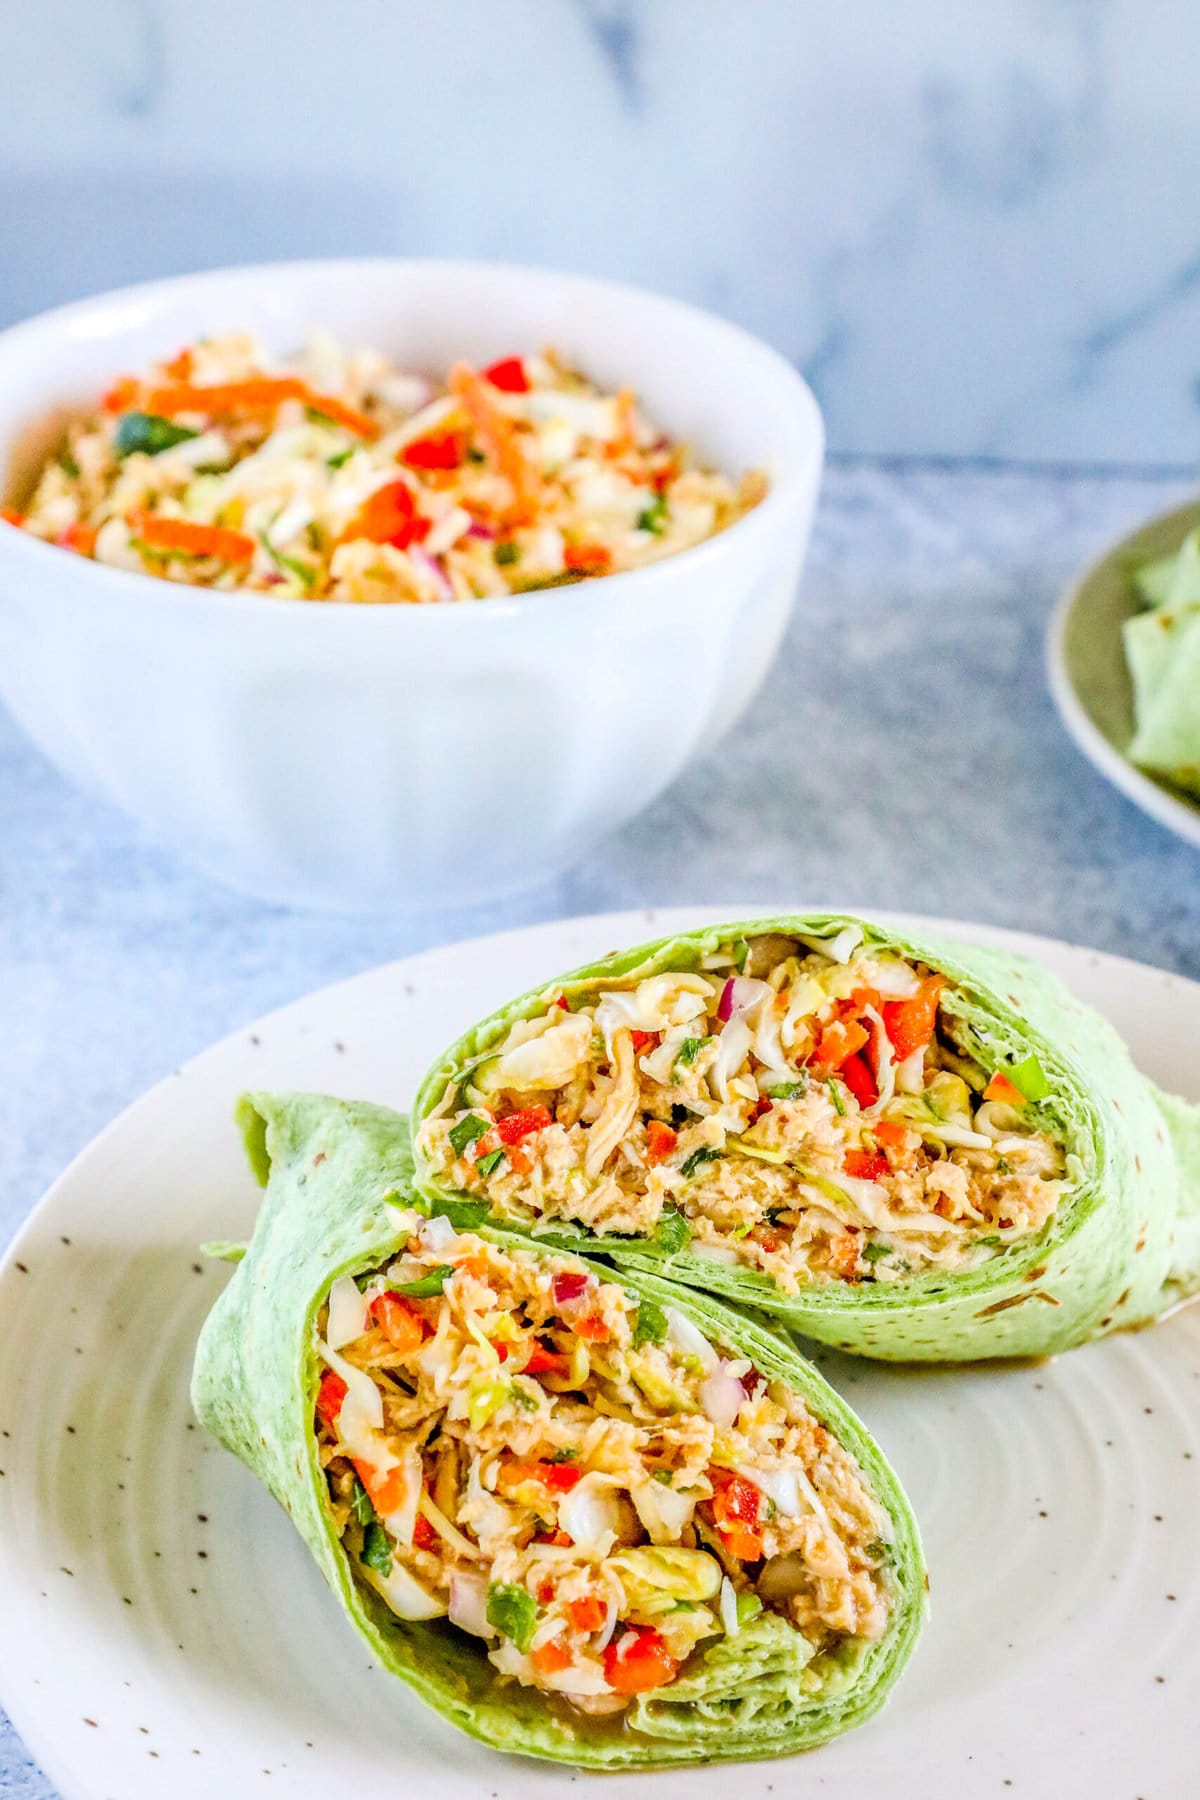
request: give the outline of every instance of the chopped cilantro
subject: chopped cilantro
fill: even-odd
[[[527,1653],[537,1620],[538,1608],[533,1598],[524,1588],[514,1584],[494,1584],[488,1588],[486,1614],[488,1622],[502,1635],[512,1641],[521,1653]]]
[[[841,1095],[839,1082],[831,1075],[826,1082],[836,1113],[840,1116],[845,1116],[845,1106]]]
[[[703,1038],[687,1038],[680,1043],[677,1050],[675,1060],[675,1066],[691,1066],[695,1061],[705,1041]]]
[[[139,411],[123,413],[117,423],[114,438],[114,447],[119,458],[138,452],[150,455],[156,455],[178,443],[196,438],[199,434],[194,430],[177,425],[167,418]]]
[[[411,1282],[397,1285],[392,1291],[404,1296],[415,1298],[431,1298],[441,1294],[447,1281],[454,1273],[453,1265],[439,1265],[427,1274]]]
[[[362,1482],[356,1478],[351,1505],[354,1516],[364,1527],[377,1522],[376,1510]]]
[[[652,1479],[668,1487],[672,1485],[673,1475],[672,1471],[660,1468],[652,1471]]]
[[[710,1146],[702,1145],[688,1155],[681,1166],[681,1173],[687,1178],[691,1178],[702,1165],[719,1159],[719,1152]]]
[[[1035,1102],[1046,1098],[1050,1092],[1050,1084],[1036,1055],[1032,1055],[1003,1072],[1027,1101]]]
[[[60,467],[70,480],[78,479],[81,473],[79,465],[69,448],[64,448],[59,452],[58,461]]]
[[[511,1396],[514,1403],[523,1410],[530,1411],[538,1410],[539,1401],[535,1395],[531,1393],[527,1387],[514,1381],[511,1385]]]
[[[672,1255],[685,1247],[691,1237],[691,1228],[681,1212],[672,1207],[664,1207],[651,1240],[657,1247]]]
[[[999,1248],[1003,1247],[1003,1241],[999,1235],[992,1234],[978,1238],[977,1243],[981,1246],[992,1248]]]
[[[666,528],[667,518],[667,503],[665,495],[659,493],[653,502],[638,515],[636,528],[656,535],[662,535]]]
[[[356,446],[351,445],[326,458],[326,466],[332,469],[339,469],[345,465],[354,454]]]
[[[871,1559],[877,1561],[891,1561],[892,1547],[887,1541],[877,1538],[866,1544],[866,1555]]]
[[[662,1343],[666,1337],[668,1325],[666,1313],[656,1302],[650,1299],[639,1300],[633,1336],[633,1345],[635,1349],[648,1342],[656,1344]]]
[[[450,1128],[448,1135],[452,1147],[458,1156],[462,1156],[469,1145],[485,1135],[492,1127],[492,1122],[474,1113],[469,1113]]]
[[[475,1167],[480,1176],[485,1179],[490,1176],[505,1158],[505,1151],[502,1147],[498,1147],[486,1155],[477,1159]]]
[[[438,1212],[447,1217],[452,1225],[458,1230],[466,1230],[487,1221],[490,1213],[490,1205],[485,1199],[481,1201],[440,1201],[438,1207]]]
[[[520,552],[519,547],[515,541],[509,540],[503,540],[496,544],[494,550],[494,560],[498,566],[507,566],[515,563],[519,560]]]
[[[1011,1164],[1007,1157],[1001,1156],[997,1160],[997,1171],[1002,1174],[1006,1175],[1011,1173]]]
[[[392,1571],[393,1553],[391,1541],[384,1527],[375,1520],[365,1527],[361,1557],[363,1564],[380,1574],[387,1575]]]
[[[878,1242],[869,1242],[861,1249],[861,1257],[864,1262],[872,1264],[883,1259],[891,1254],[890,1247]]]
[[[798,1080],[771,1085],[765,1090],[767,1097],[773,1100],[784,1101],[802,1097],[807,1093],[808,1081],[807,1075],[803,1074]]]
[[[541,1459],[552,1464],[560,1464],[574,1462],[578,1457],[578,1450],[573,1447],[566,1447],[553,1450]]]

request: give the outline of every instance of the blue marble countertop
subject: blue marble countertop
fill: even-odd
[[[844,462],[828,471],[808,573],[784,652],[756,703],[731,737],[640,818],[567,877],[500,906],[374,920],[290,912],[243,900],[184,868],[124,821],[71,790],[0,716],[0,1100],[0,1242],[6,1241],[53,1176],[117,1112],[177,1064],[255,1016],[336,978],[438,942],[557,916],[655,903],[786,897],[977,919],[1069,938],[1200,977],[1200,857],[1107,787],[1062,733],[1043,678],[1043,633],[1054,598],[1076,567],[1140,519],[1180,500],[1183,484],[1149,476]],[[50,1800],[53,1792],[0,1715],[0,1795]]]

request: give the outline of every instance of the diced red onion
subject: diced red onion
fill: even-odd
[[[485,1638],[497,1635],[487,1619],[487,1583],[482,1577],[457,1572],[451,1577],[448,1611],[450,1622],[472,1635]]]
[[[552,1283],[552,1293],[555,1304],[559,1306],[579,1298],[587,1289],[589,1278],[585,1273],[566,1272],[554,1275]]]
[[[754,978],[735,976],[726,981],[718,1006],[718,1018],[722,1021],[750,1012],[772,991],[767,983]]]
[[[734,1424],[746,1396],[741,1381],[729,1373],[727,1365],[719,1362],[707,1375],[700,1389],[701,1407],[707,1417],[720,1429],[727,1429]]]
[[[497,536],[494,529],[474,520],[465,534],[469,537],[480,539],[491,540]]]

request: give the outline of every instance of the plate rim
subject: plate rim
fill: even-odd
[[[1193,525],[1200,524],[1200,498],[1148,517],[1076,571],[1059,597],[1050,616],[1045,637],[1045,664],[1051,695],[1062,722],[1076,746],[1103,777],[1138,808],[1176,836],[1200,849],[1200,802],[1193,804],[1132,764],[1112,743],[1099,727],[1070,676],[1065,639],[1092,580],[1122,554],[1128,554],[1139,538],[1150,530],[1186,520]]]
[[[1157,965],[1069,940],[986,923],[945,919],[884,909],[790,903],[772,908],[760,902],[726,906],[666,904],[629,909],[572,914],[440,944],[373,965],[310,990],[234,1028],[152,1084],[110,1120],[68,1162],[43,1193],[0,1254],[0,1289],[10,1279],[26,1245],[35,1239],[61,1193],[98,1149],[176,1086],[179,1078],[208,1060],[218,1058],[248,1034],[275,1028],[291,1014],[317,1004],[328,1004],[341,991],[367,985],[395,971],[466,946],[498,945],[562,928],[610,926],[636,942],[665,917],[677,921],[682,913],[714,921],[776,916],[785,912],[840,911],[915,931],[954,936],[1035,956],[1063,950],[1089,958],[1095,964],[1158,978],[1167,994],[1181,987],[1200,1010],[1200,981]],[[23,1687],[9,1679],[16,1665],[5,1649],[6,1634],[0,1626],[0,1702],[20,1741],[65,1800],[97,1800],[100,1789],[79,1786],[77,1765],[60,1757],[54,1735],[43,1727]],[[691,925],[672,924],[668,929],[691,929]]]

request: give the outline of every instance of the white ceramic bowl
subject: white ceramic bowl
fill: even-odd
[[[136,370],[205,332],[248,327],[281,353],[296,347],[314,324],[436,373],[461,356],[481,363],[552,342],[603,385],[632,384],[662,427],[729,472],[764,467],[772,487],[761,504],[719,537],[653,566],[527,597],[439,607],[319,605],[189,588],[105,568],[0,526],[0,694],[36,743],[70,776],[109,799],[212,874],[274,902],[370,909],[410,908],[491,896],[529,885],[571,862],[650,801],[734,722],[762,680],[782,636],[808,541],[824,450],[821,414],[808,388],[784,359],[738,328],[682,304],[621,286],[546,272],[472,263],[366,260],[260,266],[147,284],[57,310],[0,334],[0,457],[9,499],[19,501],[67,413],[87,406],[115,374]]]

